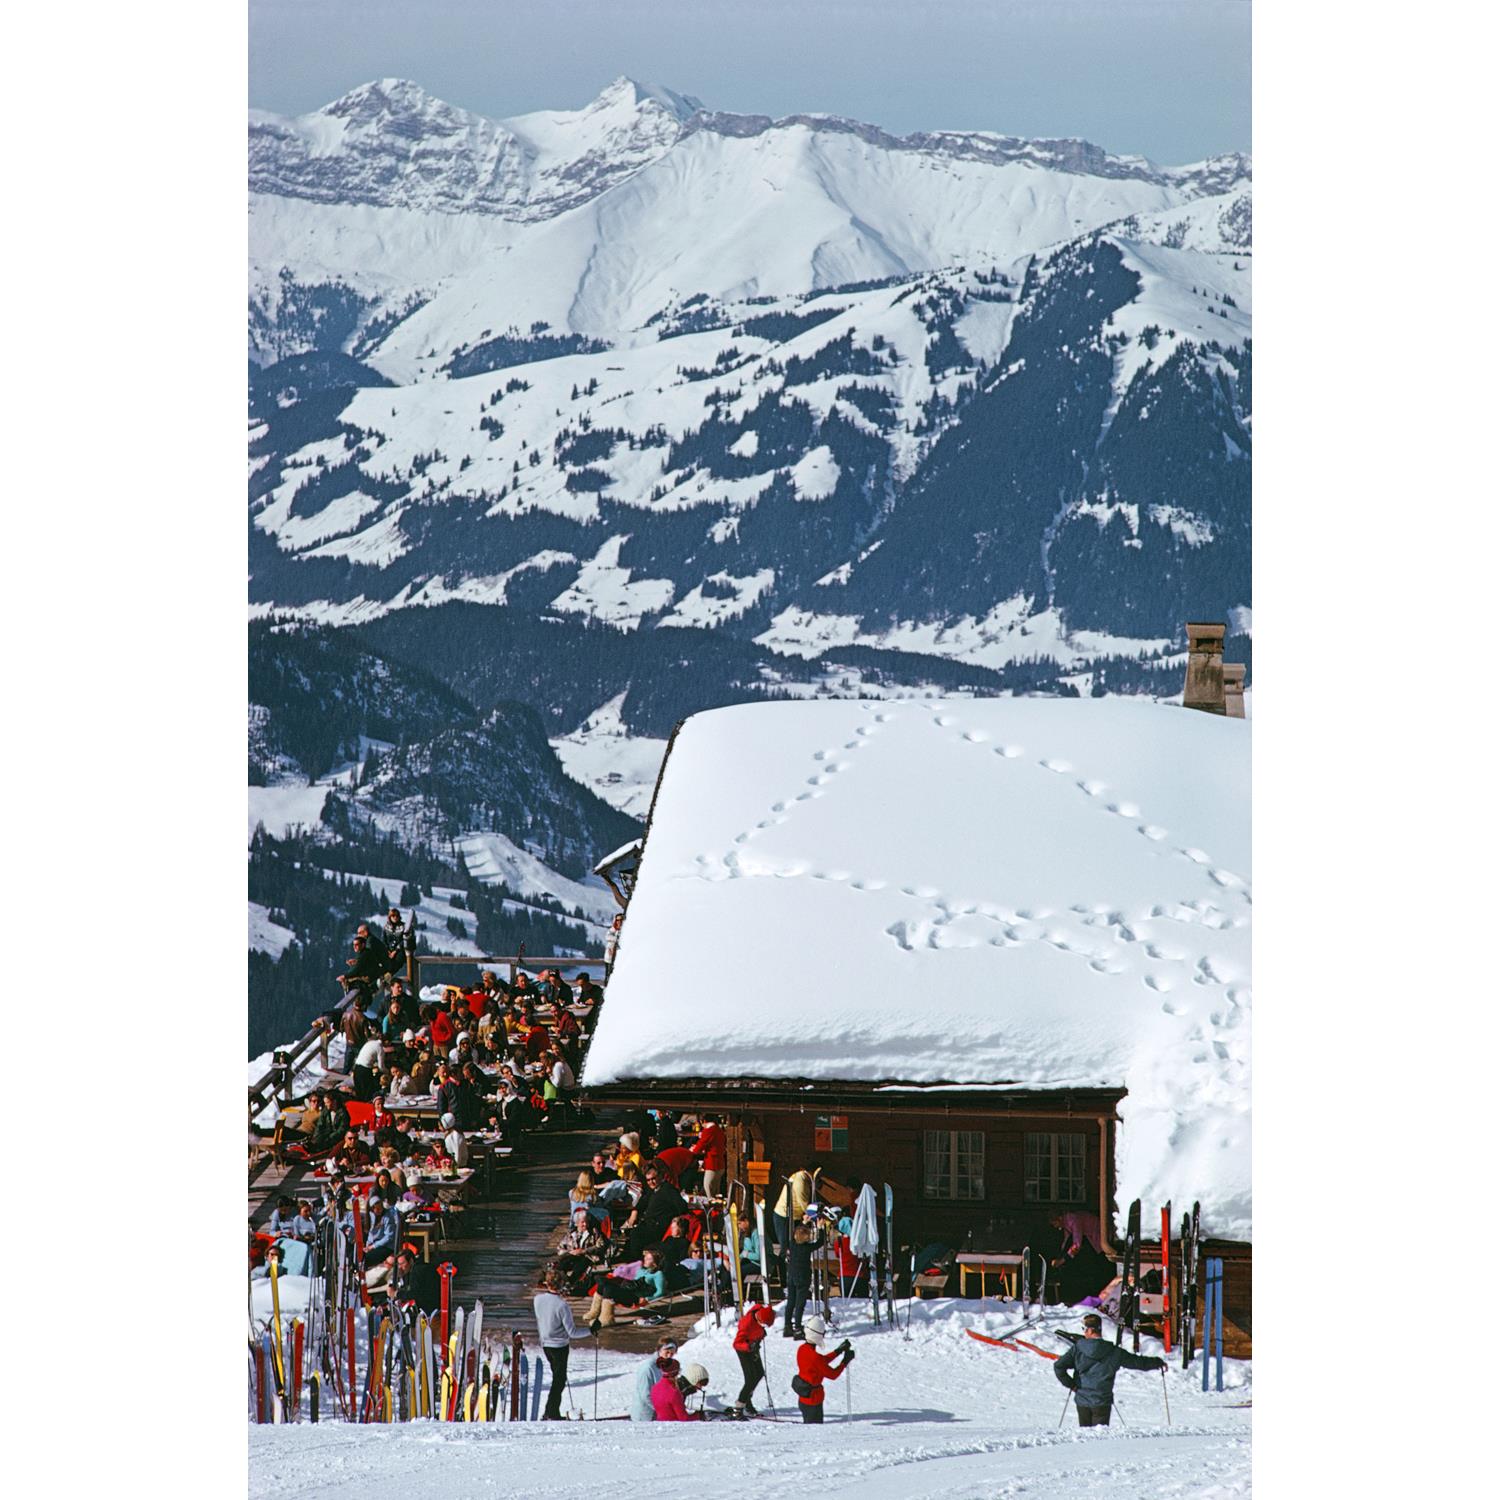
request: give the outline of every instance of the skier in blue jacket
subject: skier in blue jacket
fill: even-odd
[[[656,1416],[650,1392],[665,1373],[676,1373],[678,1343],[673,1336],[663,1336],[658,1342],[655,1354],[640,1364],[633,1381],[629,1414],[631,1421],[655,1421]]]
[[[1096,1313],[1084,1316],[1084,1337],[1053,1363],[1053,1370],[1058,1380],[1073,1392],[1080,1426],[1109,1425],[1113,1400],[1113,1387],[1116,1374],[1122,1369],[1149,1371],[1166,1369],[1162,1358],[1136,1355],[1102,1339],[1102,1321]]]

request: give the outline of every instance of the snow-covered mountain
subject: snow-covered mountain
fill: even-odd
[[[488,122],[388,79],[296,120],[252,119],[252,348],[261,360],[252,407],[252,594],[257,603],[340,625],[449,601],[528,605],[629,629],[654,625],[722,630],[796,652],[864,642],[999,664],[1047,650],[1069,663],[1124,641],[1159,647],[1188,613],[1248,606],[1250,164],[1240,155],[1169,169],[1072,140],[1031,142],[974,132],[897,137],[845,119],[711,114],[681,95],[620,80],[584,109]],[[347,356],[309,368],[309,350]]]
[[[941,131],[901,137],[839,117],[721,115],[682,95],[621,79],[582,109],[486,120],[395,79],[373,83],[298,119],[250,118],[250,558],[253,613],[335,628],[395,668],[425,673],[467,705],[416,735],[369,712],[343,739],[410,740],[347,803],[348,816],[496,870],[541,851],[559,880],[584,869],[583,843],[524,826],[525,792],[503,808],[467,791],[469,772],[504,755],[505,733],[485,716],[502,699],[535,710],[563,763],[618,810],[642,813],[658,747],[683,713],[745,698],[858,693],[1173,690],[1182,622],[1249,608],[1251,166],[1238,154],[1170,169],[1082,142]],[[263,706],[273,727],[287,719],[279,688]]]

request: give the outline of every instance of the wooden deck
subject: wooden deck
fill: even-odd
[[[483,1299],[487,1330],[520,1330],[530,1346],[536,1340],[532,1303],[538,1276],[567,1225],[566,1196],[597,1146],[614,1146],[620,1127],[603,1115],[587,1128],[532,1132],[518,1142],[514,1154],[497,1167],[490,1190],[476,1183],[456,1231],[432,1243],[432,1264],[451,1261],[457,1269],[452,1286],[454,1302],[467,1308]],[[249,1215],[256,1227],[266,1224],[279,1195],[316,1196],[321,1184],[308,1163],[267,1164],[261,1167],[249,1186]],[[663,1327],[635,1327],[634,1315],[622,1309],[619,1323],[601,1333],[601,1346],[627,1352],[653,1350]],[[702,1310],[699,1298],[682,1298],[668,1327],[683,1332]],[[587,1297],[572,1303],[580,1327],[588,1311]]]

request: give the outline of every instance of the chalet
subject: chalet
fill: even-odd
[[[1231,1315],[1248,1296],[1248,1275],[1235,1275],[1250,1242],[1249,1043],[1249,724],[1226,709],[1221,636],[1196,628],[1188,679],[1205,713],[1136,699],[986,699],[776,702],[714,710],[685,719],[669,745],[641,849],[631,849],[631,890],[583,1086],[597,1102],[717,1111],[731,1140],[730,1176],[780,1179],[817,1160],[833,1175],[892,1184],[901,1239],[1013,1248],[1051,1243],[1048,1219],[1069,1206],[1097,1212],[1111,1251],[1130,1200],[1141,1198],[1148,1227],[1201,1201],[1204,1228],[1231,1262]]]

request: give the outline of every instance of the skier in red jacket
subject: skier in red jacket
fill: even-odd
[[[748,1418],[757,1414],[752,1399],[754,1392],[765,1376],[762,1347],[767,1328],[773,1325],[775,1320],[775,1310],[768,1304],[753,1303],[748,1309],[738,1324],[733,1343],[743,1375],[743,1382],[736,1404],[738,1415]]]
[[[826,1379],[837,1379],[853,1360],[855,1351],[847,1338],[834,1350],[832,1356],[824,1356],[819,1347],[825,1338],[825,1326],[821,1318],[813,1316],[803,1320],[804,1341],[797,1349],[798,1380],[793,1383],[798,1395],[800,1412],[804,1423],[822,1423],[824,1395],[822,1382]],[[843,1358],[841,1363],[834,1363],[840,1354]]]
[[[717,1198],[727,1163],[726,1138],[722,1127],[714,1114],[703,1115],[698,1139],[690,1149],[694,1157],[698,1158],[703,1168],[703,1191],[705,1196]]]

